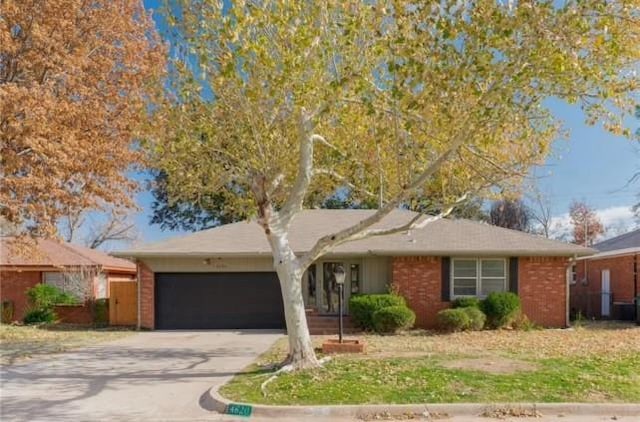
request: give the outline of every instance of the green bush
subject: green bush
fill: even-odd
[[[93,314],[94,324],[101,326],[106,326],[109,322],[109,308],[108,299],[96,299],[93,303]]]
[[[454,308],[464,308],[471,307],[480,308],[480,301],[478,298],[472,297],[462,297],[464,298],[459,298],[454,300],[452,304],[453,309]]]
[[[394,333],[400,330],[411,328],[415,321],[415,313],[405,305],[396,305],[394,306],[389,306],[378,310],[373,313],[372,319],[375,331],[381,333]]]
[[[520,312],[521,308],[520,298],[516,294],[509,292],[495,292],[488,295],[486,299],[482,302],[481,309],[486,315],[488,325],[493,328],[501,328],[509,325],[513,322]]]
[[[384,308],[392,306],[406,306],[406,303],[403,297],[395,294],[374,294],[370,295],[358,295],[352,296],[349,302],[349,310],[351,318],[354,324],[366,330],[375,330],[373,319],[373,314],[377,311]]]
[[[77,304],[78,300],[70,294],[63,292],[58,288],[52,285],[41,283],[27,290],[27,295],[29,298],[31,303],[35,309],[51,309],[54,305],[65,304]]]
[[[35,308],[26,312],[26,313],[22,321],[26,324],[51,323],[55,322],[57,316],[51,308]]]
[[[486,315],[477,307],[470,306],[468,307],[458,308],[463,310],[468,315],[469,321],[468,329],[475,331],[478,331],[483,329],[485,325],[486,321]]]
[[[438,325],[441,330],[449,332],[456,332],[466,330],[469,328],[471,321],[465,308],[457,308],[453,309],[446,309],[438,312],[437,317]]]

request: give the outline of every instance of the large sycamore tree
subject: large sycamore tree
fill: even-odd
[[[167,174],[169,196],[196,203],[202,195],[221,194],[229,208],[256,218],[271,246],[275,268],[281,284],[289,342],[288,364],[295,368],[318,366],[307,327],[301,287],[303,272],[313,262],[339,244],[359,239],[407,231],[444,217],[467,197],[499,191],[518,182],[532,165],[542,162],[561,127],[547,107],[547,100],[554,97],[582,106],[587,122],[600,124],[615,133],[627,134],[620,120],[632,110],[639,83],[636,71],[640,54],[639,1],[568,0],[560,6],[551,1],[333,1],[170,1],[163,10],[173,57],[170,97],[163,106],[164,124],[147,145],[153,163]],[[296,256],[289,243],[289,228],[310,194],[337,192],[342,189],[375,199],[380,205],[376,212],[353,226],[320,238],[306,253]],[[391,210],[408,206],[414,198],[429,198],[430,209],[394,228],[378,224]]]
[[[165,52],[150,17],[139,0],[0,0],[0,215],[5,222],[18,228],[17,232],[41,235],[55,235],[58,222],[62,217],[89,209],[128,207],[133,205],[131,193],[135,186],[125,173],[141,156],[131,145],[138,134],[139,123],[147,118],[150,111],[148,104],[156,92],[166,62]]]

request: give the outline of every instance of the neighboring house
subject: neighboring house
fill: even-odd
[[[571,285],[571,309],[573,314],[580,312],[582,316],[590,318],[634,319],[635,315],[634,304],[634,298],[640,295],[637,270],[640,251],[640,229],[633,231],[599,243],[592,247],[599,252],[594,255],[578,259],[573,270],[573,279]]]
[[[109,297],[114,283],[136,283],[136,265],[130,261],[110,256],[106,253],[72,244],[54,240],[38,239],[28,244],[16,244],[11,237],[2,237],[0,259],[0,298],[5,313],[10,312],[13,316],[5,315],[12,320],[22,320],[30,305],[26,293],[28,289],[39,283],[52,284],[81,299],[91,300]],[[69,308],[69,322],[87,322],[88,315],[81,310]],[[138,312],[133,308],[133,315]],[[135,323],[135,316],[130,323]]]
[[[404,296],[417,315],[416,326],[429,328],[435,325],[437,312],[448,307],[456,297],[475,296],[482,297],[493,291],[514,291],[521,297],[524,311],[535,323],[550,327],[565,327],[568,322],[567,274],[571,257],[593,254],[591,249],[472,221],[443,219],[418,230],[381,237],[374,237],[343,244],[313,264],[304,275],[302,288],[306,306],[321,315],[336,315],[338,298],[333,273],[337,265],[343,266],[347,273],[345,287],[347,304],[351,295],[362,293],[386,293],[391,287]],[[138,260],[140,281],[140,326],[149,329],[261,328],[284,328],[282,299],[270,249],[263,231],[254,221],[230,224],[116,253]],[[370,210],[307,210],[295,216],[290,233],[290,243],[297,255],[306,252],[320,237],[353,225],[375,212]],[[397,226],[415,216],[413,212],[397,210],[384,218],[377,227]]]

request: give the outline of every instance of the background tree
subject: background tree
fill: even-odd
[[[493,225],[520,231],[527,232],[531,230],[531,223],[530,210],[523,200],[519,199],[502,199],[493,203],[489,213],[489,222]]]
[[[573,242],[580,245],[589,246],[593,245],[599,236],[605,233],[605,230],[600,220],[595,211],[584,202],[574,201],[570,206],[569,212],[573,235]]]
[[[112,210],[102,213],[89,213],[83,212],[67,215],[61,219],[58,231],[65,242],[78,243],[93,249],[103,248],[115,242],[119,244],[129,244],[139,239],[139,233],[133,220],[131,215]]]
[[[551,233],[554,225],[554,221],[552,213],[552,209],[547,196],[540,191],[537,187],[534,187],[532,191],[528,196],[531,205],[528,206],[530,219],[533,221],[536,226],[533,231],[542,235],[546,238],[551,238]]]
[[[167,178],[166,173],[159,171],[154,171],[155,176],[150,183],[153,200],[151,207],[152,213],[150,223],[157,225],[164,230],[198,231],[224,224],[245,220],[247,216],[243,211],[235,212],[228,204],[229,199],[224,192],[216,192],[212,193],[204,192],[197,198],[197,202],[187,199],[170,199],[167,189]],[[374,209],[378,206],[376,198],[360,198],[348,189],[344,187],[328,197],[320,191],[315,196],[312,192],[305,199],[305,207],[310,208],[343,209]],[[483,208],[483,198],[473,198],[456,207],[451,213],[452,217],[483,221],[488,218]],[[427,206],[428,200],[410,200],[409,209],[420,212],[427,212]]]
[[[270,244],[282,291],[289,342],[288,362],[296,368],[318,366],[309,335],[301,289],[303,272],[312,262],[342,243],[422,227],[445,216],[468,196],[480,196],[518,184],[532,165],[542,163],[560,127],[544,103],[551,96],[582,105],[589,122],[602,122],[613,132],[629,135],[620,120],[632,111],[634,90],[640,85],[634,69],[640,58],[640,20],[634,11],[638,1],[570,0],[558,8],[551,2],[448,1],[413,5],[391,1],[369,2],[355,1],[295,2],[270,1],[202,2],[168,1],[163,13],[174,56],[171,84],[157,134],[145,144],[153,163],[167,174],[169,197],[194,202],[205,192],[227,194],[227,207],[255,218]],[[308,194],[320,192],[329,195],[344,187],[379,204],[377,211],[353,226],[321,238],[305,253],[297,257],[289,245],[290,223],[303,208]],[[412,198],[427,198],[436,215],[419,214],[392,228],[376,224],[397,207],[407,208]],[[202,130],[189,131],[189,125],[198,125]]]
[[[150,18],[139,0],[127,0],[82,2],[71,0],[6,0],[1,2],[0,21],[0,178],[0,213],[8,222],[17,224],[24,231],[50,235],[55,233],[57,221],[70,210],[75,211],[112,205],[124,207],[133,205],[131,193],[135,185],[124,174],[140,155],[130,146],[139,121],[146,118],[148,102],[154,94],[164,66],[164,51]]]

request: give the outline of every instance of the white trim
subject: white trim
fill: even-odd
[[[507,258],[501,257],[451,257],[450,276],[450,297],[452,301],[458,298],[473,297],[484,298],[488,295],[482,295],[482,279],[493,280],[504,280],[504,290],[505,292],[509,291],[508,287],[509,279],[507,264]],[[487,261],[496,261],[499,260],[503,262],[504,277],[482,277],[482,262]],[[454,275],[455,261],[475,261],[476,267],[476,277],[455,277]],[[476,283],[476,295],[458,295],[454,294],[455,281],[456,279],[463,280],[470,280],[474,279]]]
[[[640,247],[634,247],[632,248],[628,248],[609,251],[601,252],[591,256],[577,258],[577,260],[594,260],[610,258],[629,255],[634,255],[640,253]]]

